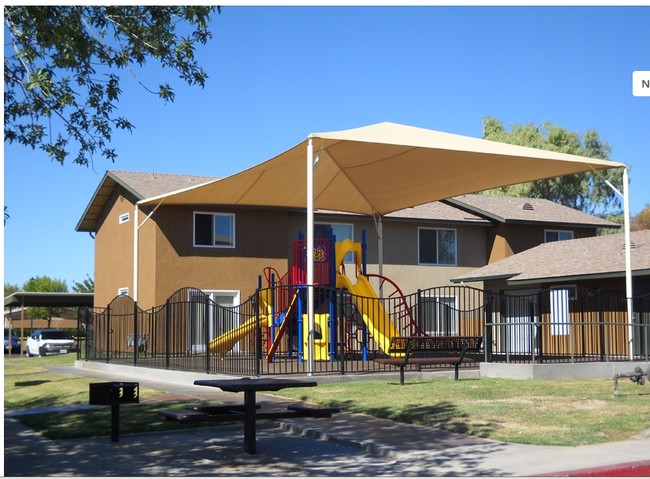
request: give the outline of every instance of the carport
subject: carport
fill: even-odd
[[[94,293],[73,293],[51,292],[27,292],[19,291],[4,298],[4,308],[10,312],[15,308],[20,308],[21,314],[21,339],[24,335],[24,313],[26,307],[93,307]],[[21,340],[21,356],[23,353],[23,344]]]

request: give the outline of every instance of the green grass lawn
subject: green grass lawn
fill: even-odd
[[[627,380],[619,381],[620,396],[613,396],[613,380],[553,380],[464,379],[457,382],[449,378],[437,378],[431,381],[408,381],[403,387],[391,378],[321,384],[317,387],[280,391],[279,395],[408,423],[413,423],[505,442],[547,445],[581,445],[629,439],[650,427],[650,385],[638,386]],[[47,367],[58,365],[73,365],[75,354],[39,358],[12,358],[5,361],[5,410],[57,405],[88,404],[89,384],[97,380],[70,375],[52,374]],[[22,416],[19,420],[53,439],[110,435],[110,407],[100,409]],[[120,433],[141,432],[174,429],[187,426],[164,420],[156,411],[187,405],[153,402],[163,392],[141,387],[141,404],[121,405]]]
[[[559,380],[555,381],[494,379],[467,379],[456,381],[450,378],[438,378],[432,381],[409,381],[403,387],[394,381],[384,380],[322,384],[315,388],[279,391],[280,395],[408,423],[418,424],[505,442],[544,445],[572,445],[591,444],[628,439],[650,428],[650,386],[638,386],[628,381],[620,381],[620,397],[613,396],[613,380]]]
[[[72,366],[77,358],[74,354],[30,358],[14,356],[10,359],[5,358],[4,371],[4,410],[33,408],[79,404],[88,404],[89,396],[89,383],[101,382],[95,379],[69,375],[51,373],[48,368],[52,366]],[[107,406],[74,412],[58,412],[20,416],[17,420],[53,439],[64,439],[97,436],[111,436],[111,408]],[[186,403],[162,404],[152,401],[164,391],[140,387],[140,404],[125,404],[120,406],[120,434],[178,429],[186,427],[178,423],[167,421],[157,413],[161,409],[170,409],[184,407]]]

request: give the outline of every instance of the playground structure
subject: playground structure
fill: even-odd
[[[332,235],[328,238],[314,238],[314,284],[317,288],[315,295],[313,352],[315,361],[335,361],[340,354],[351,355],[367,360],[369,351],[381,351],[388,355],[391,337],[418,332],[407,302],[400,304],[399,300],[390,303],[400,305],[388,312],[371,281],[375,282],[381,294],[391,289],[389,296],[400,298],[403,294],[397,285],[385,276],[366,273],[366,244],[364,231],[362,243],[354,242],[348,239],[338,243]],[[275,269],[267,267],[258,280],[258,314],[210,341],[209,349],[223,358],[242,340],[260,330],[268,362],[272,362],[277,354],[283,354],[290,359],[296,359],[301,362],[309,359],[309,326],[306,312],[306,241],[301,237],[292,242],[292,263],[288,272],[281,277]],[[346,272],[346,266],[354,268],[351,272]]]

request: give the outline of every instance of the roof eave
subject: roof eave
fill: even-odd
[[[73,293],[51,292],[30,292],[18,291],[4,298],[4,307],[36,306],[51,307],[57,306],[62,307],[89,306],[93,306],[94,297],[94,293]]]
[[[455,198],[445,199],[440,202],[445,203],[460,209],[469,213],[475,214],[478,216],[486,218],[486,219],[502,223],[506,222],[505,218],[488,211],[463,202]]]
[[[109,181],[116,183],[110,187],[114,189],[116,185],[120,186],[139,200],[143,200],[143,196],[126,183],[120,178],[114,174],[109,169],[105,174],[102,180],[99,184],[84,211],[80,219],[75,228],[75,231],[82,232],[95,232],[96,220],[92,222],[92,226],[85,226],[90,220],[87,218],[93,206],[99,206],[101,210],[105,204],[96,205],[101,192],[107,185]]]
[[[502,274],[492,275],[471,277],[453,278],[449,282],[455,283],[478,282],[488,281],[495,280],[502,280],[506,279],[507,280],[520,274],[521,273],[506,273]]]
[[[515,279],[508,280],[508,284],[513,285],[521,285],[542,284],[574,281],[600,280],[604,279],[621,278],[625,278],[625,271],[611,271],[613,272],[608,272],[588,274],[579,274],[562,276]],[[650,268],[634,270],[633,269],[632,274],[633,277],[646,276],[650,275]]]

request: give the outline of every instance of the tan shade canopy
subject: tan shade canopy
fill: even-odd
[[[141,204],[176,204],[213,204],[305,208],[307,203],[306,174],[307,143],[312,138],[316,164],[314,170],[314,208],[365,214],[385,214],[412,206],[501,186],[595,170],[626,166],[619,163],[518,146],[391,123],[381,123],[360,128],[326,133],[315,133],[299,144],[270,160],[237,174],[196,187],[144,200]]]

